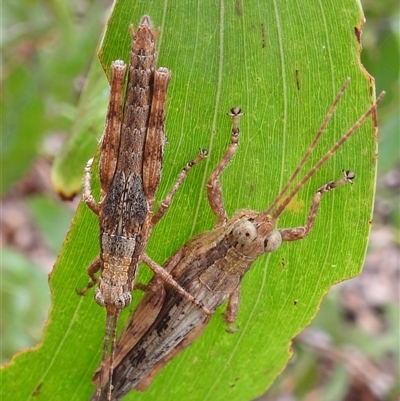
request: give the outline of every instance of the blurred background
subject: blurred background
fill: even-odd
[[[22,0],[2,3],[1,140],[1,198],[0,211],[1,283],[1,363],[5,363],[19,350],[33,346],[39,342],[50,304],[50,294],[47,279],[69,227],[79,198],[64,203],[51,187],[50,176],[52,161],[68,135],[77,112],[77,104],[109,13],[111,1],[78,0],[70,2],[60,0],[52,2]],[[377,93],[385,89],[387,94],[379,109],[379,160],[374,218],[368,253],[362,275],[335,286],[324,299],[320,312],[312,323],[293,343],[294,355],[287,368],[261,400],[293,401],[297,400],[352,401],[398,400],[400,396],[398,369],[400,342],[399,332],[400,264],[400,111],[399,107],[400,21],[400,6],[396,0],[364,0],[362,3],[367,21],[364,27],[362,61],[366,69],[376,80]]]

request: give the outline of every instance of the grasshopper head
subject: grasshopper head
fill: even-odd
[[[236,245],[236,249],[246,256],[257,258],[266,252],[274,252],[279,248],[282,242],[282,238],[279,232],[275,228],[275,220],[271,215],[260,213],[249,213],[249,216],[243,216],[237,221],[232,230],[232,236],[234,237]]]

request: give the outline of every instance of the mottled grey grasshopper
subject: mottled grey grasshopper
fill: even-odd
[[[295,171],[278,196],[265,211],[239,210],[229,219],[224,207],[219,177],[237,150],[240,132],[238,122],[242,114],[240,108],[233,108],[230,113],[233,123],[231,142],[225,154],[209,179],[207,185],[208,198],[211,208],[217,219],[214,230],[202,233],[192,238],[164,263],[163,268],[170,273],[178,283],[207,307],[213,313],[224,301],[229,300],[225,318],[229,326],[235,321],[239,304],[240,282],[255,260],[264,253],[276,251],[284,241],[293,241],[305,238],[311,230],[323,195],[344,184],[352,181],[356,174],[347,170],[341,179],[327,183],[316,191],[304,226],[287,229],[275,229],[276,221],[296,194],[313,175],[374,111],[385,94],[380,95],[376,101],[325,155],[320,159],[285,198],[284,197],[318,142],[349,82],[347,80],[331,106],[313,142],[307,150]],[[132,388],[142,391],[146,389],[160,369],[198,337],[205,328],[211,317],[195,305],[187,302],[172,288],[166,285],[155,276],[148,285],[147,291],[118,342],[115,357],[112,400],[119,400]],[[94,381],[98,383],[99,377],[95,376]],[[155,262],[143,260],[150,265]],[[103,387],[108,383],[104,382],[99,385]]]
[[[104,132],[101,143],[99,169],[101,190],[99,204],[91,194],[91,159],[86,166],[83,198],[92,211],[99,216],[101,253],[88,268],[88,273],[91,279],[88,285],[78,293],[83,295],[91,287],[98,283],[95,293],[95,301],[106,308],[107,318],[102,363],[102,368],[108,352],[110,333],[112,337],[108,381],[112,378],[112,372],[116,330],[120,311],[131,303],[133,289],[140,261],[145,257],[145,262],[152,259],[144,254],[153,227],[164,214],[168,208],[176,191],[183,182],[189,169],[206,156],[206,151],[201,151],[199,156],[187,164],[154,217],[153,208],[155,196],[161,177],[165,139],[164,129],[166,94],[171,75],[167,68],[161,68],[155,71],[155,40],[157,35],[152,27],[149,17],[144,16],[136,32],[131,28],[133,40],[130,61],[129,74],[123,115],[122,110],[126,64],[119,60],[111,64],[111,87],[109,104]],[[152,263],[151,267],[157,275],[174,287],[181,295],[201,308],[206,313],[210,313],[207,309],[175,282],[171,276],[160,267]],[[99,269],[101,273],[99,279],[95,276]]]

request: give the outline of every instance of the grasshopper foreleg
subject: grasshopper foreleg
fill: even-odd
[[[99,214],[99,207],[97,203],[92,194],[91,186],[90,181],[91,183],[91,167],[93,162],[93,158],[92,158],[90,159],[89,159],[85,167],[84,181],[83,190],[83,199],[84,201],[93,212],[97,215]]]
[[[201,148],[199,155],[194,159],[188,162],[182,170],[170,191],[164,200],[160,204],[158,209],[156,213],[152,219],[152,225],[155,225],[164,215],[168,209],[171,203],[173,198],[177,191],[180,187],[185,179],[187,175],[189,170],[195,165],[207,157],[207,151]]]
[[[346,183],[352,183],[352,181],[355,177],[355,173],[352,171],[343,171],[343,177],[337,181],[332,181],[326,184],[319,188],[315,194],[311,205],[306,223],[304,226],[297,227],[289,229],[278,229],[282,237],[282,241],[293,241],[305,238],[310,232],[313,226],[319,207],[322,197],[324,194]]]
[[[234,107],[228,115],[232,118],[233,125],[232,126],[231,142],[222,158],[210,177],[207,183],[207,190],[208,200],[213,213],[216,215],[217,219],[215,226],[223,225],[228,219],[227,213],[224,206],[221,185],[219,178],[222,172],[227,166],[234,155],[238,147],[238,145],[240,130],[238,125],[239,119],[243,114],[239,107]]]

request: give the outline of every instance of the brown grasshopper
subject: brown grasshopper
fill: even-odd
[[[179,176],[176,182],[154,217],[153,208],[156,192],[160,182],[165,140],[164,128],[166,93],[171,74],[167,68],[161,68],[155,71],[155,40],[157,35],[152,27],[149,17],[144,16],[137,31],[131,30],[133,40],[132,45],[128,82],[123,115],[122,108],[126,67],[123,61],[117,60],[111,64],[111,87],[109,104],[104,132],[101,143],[99,172],[101,190],[99,204],[92,195],[90,183],[92,159],[88,162],[85,171],[84,190],[83,199],[93,212],[99,216],[101,254],[89,265],[88,272],[91,279],[87,286],[79,292],[82,296],[91,287],[98,283],[95,293],[95,301],[106,308],[107,316],[102,363],[102,368],[108,352],[110,334],[112,339],[108,380],[112,378],[112,372],[117,323],[121,310],[130,304],[139,263],[143,259],[152,260],[144,254],[153,227],[166,212],[174,195],[186,177],[188,170],[206,156],[206,151],[202,150],[197,158],[188,163]],[[174,287],[181,295],[201,308],[206,313],[210,313],[207,309],[173,280],[168,272],[152,263],[151,267],[157,275]],[[101,273],[99,278],[95,277],[99,269]]]
[[[255,260],[266,252],[276,251],[282,242],[303,239],[310,233],[323,195],[344,184],[352,181],[356,174],[347,170],[341,179],[327,183],[316,191],[304,226],[287,229],[275,229],[276,221],[296,194],[313,175],[374,111],[385,94],[380,95],[376,101],[325,155],[320,159],[285,198],[283,198],[318,142],[349,82],[347,79],[329,110],[315,138],[287,183],[277,197],[265,211],[239,210],[229,219],[224,207],[219,177],[237,150],[239,138],[239,119],[242,115],[240,108],[232,108],[230,115],[233,122],[231,142],[225,154],[208,180],[207,189],[210,206],[217,219],[214,230],[202,233],[192,238],[164,263],[163,268],[170,273],[179,284],[200,301],[213,313],[223,303],[228,299],[228,304],[225,318],[229,326],[235,321],[239,304],[240,282]],[[134,388],[143,392],[149,385],[158,371],[199,336],[205,328],[211,317],[195,305],[187,302],[173,288],[166,286],[156,275],[148,285],[147,291],[134,313],[128,325],[119,339],[115,355],[112,400],[119,400],[130,390]],[[95,375],[94,380],[103,388],[107,383]],[[151,265],[153,262],[144,257],[145,263]]]

